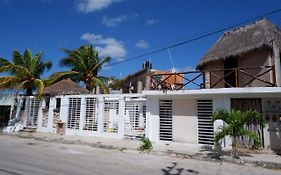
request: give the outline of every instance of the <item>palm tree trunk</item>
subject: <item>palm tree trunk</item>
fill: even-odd
[[[232,144],[233,156],[234,158],[238,158],[238,144],[237,137],[233,137]]]

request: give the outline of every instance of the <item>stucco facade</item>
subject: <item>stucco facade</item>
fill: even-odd
[[[147,91],[145,92],[147,99],[148,108],[147,109],[147,134],[146,136],[156,143],[162,143],[167,141],[161,141],[159,134],[159,100],[168,99],[172,101],[172,123],[172,135],[173,133],[172,142],[189,143],[194,143],[200,145],[198,141],[199,137],[198,133],[199,129],[197,101],[200,100],[210,100],[212,103],[212,110],[222,109],[231,110],[231,100],[239,98],[243,99],[260,98],[262,101],[262,107],[263,109],[262,114],[267,122],[263,130],[262,139],[265,148],[276,150],[281,150],[280,138],[281,126],[280,112],[281,112],[281,87],[257,87],[255,88],[221,88],[218,92],[218,89],[207,89],[195,90],[173,91],[163,92]],[[231,138],[224,138],[221,143],[222,147],[231,148]],[[221,121],[216,121],[213,125],[214,134],[217,128],[225,124]],[[268,103],[272,104],[273,108],[273,111],[268,111]]]

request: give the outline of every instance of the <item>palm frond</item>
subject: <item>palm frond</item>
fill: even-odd
[[[220,109],[216,110],[216,111],[212,113],[212,118],[211,122],[213,123],[217,120],[222,120],[226,123],[229,124],[233,121],[231,121],[231,116],[230,116],[228,111],[224,109]]]
[[[30,49],[26,49],[23,56],[25,61],[25,66],[28,67],[30,66],[27,66],[33,64],[31,63],[32,61],[32,57],[33,59],[32,53]]]
[[[49,86],[63,79],[67,78],[71,78],[76,75],[80,73],[79,72],[73,71],[63,71],[61,72],[57,72],[52,74],[49,78],[44,80],[44,82],[45,86]]]
[[[219,143],[220,140],[229,135],[231,135],[232,132],[231,127],[227,126],[220,126],[216,132],[215,134],[214,141],[215,143]]]
[[[96,69],[99,70],[102,68],[102,65],[111,61],[111,57],[107,57],[103,59],[96,64],[93,68],[94,71]]]
[[[13,50],[12,56],[12,60],[14,64],[19,65],[23,65],[25,60],[24,59],[22,55],[20,54],[21,53],[15,50],[14,52]]]
[[[261,145],[261,142],[259,138],[255,132],[247,130],[248,129],[242,129],[240,132],[240,136],[245,136],[253,140],[254,142],[254,146],[255,146],[257,147]]]
[[[44,88],[45,88],[44,83],[41,79],[35,79],[33,82],[37,89],[37,95],[36,96],[40,98],[42,96]]]
[[[19,79],[15,76],[4,76],[0,77],[0,89],[16,89],[20,86],[19,81]]]
[[[264,120],[260,113],[256,111],[250,110],[251,111],[247,111],[243,113],[242,118],[242,122],[244,123],[248,123],[253,120],[256,120],[259,124],[264,125]]]

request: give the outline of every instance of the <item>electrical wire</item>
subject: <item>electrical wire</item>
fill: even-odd
[[[120,64],[137,59],[145,56],[160,52],[176,47],[192,42],[205,38],[218,33],[234,28],[239,26],[244,25],[251,22],[268,16],[281,12],[281,9],[277,9],[264,14],[260,15],[257,16],[238,23],[229,25],[225,27],[202,35],[196,36],[192,38],[164,47],[141,54],[140,55],[131,57],[118,62],[113,63],[105,65],[102,67],[107,67],[116,65]]]

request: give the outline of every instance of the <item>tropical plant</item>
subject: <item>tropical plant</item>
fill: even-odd
[[[60,60],[60,65],[64,67],[68,67],[72,69],[69,71],[65,71],[54,73],[50,78],[51,81],[49,83],[60,80],[64,78],[70,78],[75,81],[78,82],[84,82],[84,83],[86,87],[89,91],[92,91],[94,87],[98,85],[102,88],[106,87],[105,86],[103,81],[103,77],[99,76],[98,77],[98,73],[102,68],[102,66],[106,63],[110,62],[111,58],[109,57],[108,57],[101,59],[98,54],[98,51],[94,49],[95,48],[91,45],[83,45],[79,48],[74,50],[64,49],[66,48],[60,49],[68,56]]]
[[[153,148],[151,141],[147,138],[143,138],[142,140],[141,138],[141,142],[142,142],[139,148],[138,148],[141,152],[146,151],[150,152]]]
[[[44,82],[40,77],[44,72],[52,67],[52,63],[49,61],[43,63],[42,58],[43,52],[41,51],[37,54],[34,57],[29,49],[26,49],[23,55],[17,51],[13,51],[12,60],[13,61],[9,61],[3,58],[0,58],[0,72],[5,74],[6,73],[10,74],[6,76],[0,76],[0,89],[14,89],[25,90],[27,96],[33,95],[33,90],[37,90],[37,95],[39,96],[43,93],[44,87]]]
[[[112,82],[109,84],[109,88],[113,88],[111,89],[116,90],[124,89],[124,85],[125,87],[124,83],[125,85],[124,80],[120,79],[116,79],[112,78]]]
[[[238,158],[238,138],[242,136],[245,136],[254,141],[255,146],[260,146],[261,142],[259,138],[255,132],[245,129],[245,125],[251,121],[254,120],[259,124],[263,125],[264,122],[262,117],[261,114],[255,111],[249,110],[251,111],[242,112],[239,110],[231,109],[233,110],[228,111],[224,109],[220,109],[212,113],[212,120],[213,124],[216,120],[222,120],[227,124],[218,128],[218,130],[215,134],[215,138],[214,140],[216,144],[218,144],[220,140],[226,136],[230,136],[232,139],[232,153],[234,158]]]

